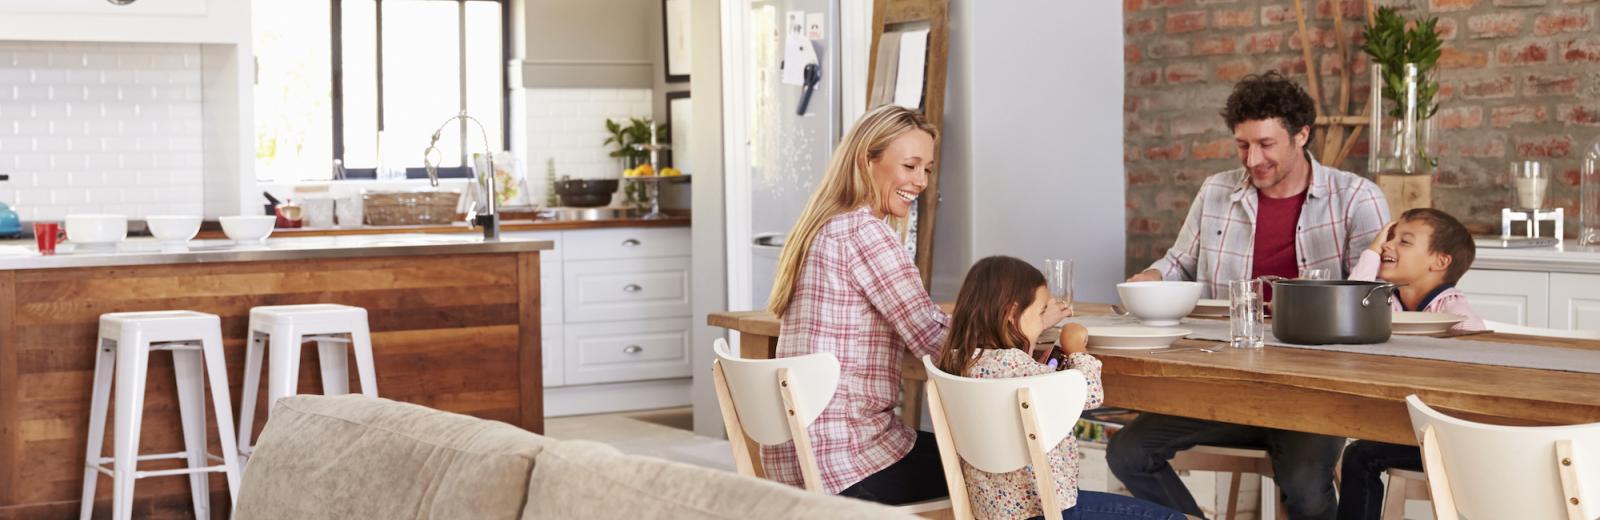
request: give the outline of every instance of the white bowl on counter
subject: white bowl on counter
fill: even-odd
[[[1178,281],[1150,281],[1146,282],[1127,282],[1118,284],[1117,289],[1124,307],[1133,315],[1141,319],[1143,325],[1153,327],[1169,327],[1178,325],[1180,319],[1190,314],[1195,308],[1201,293],[1202,286],[1198,282]]]
[[[226,236],[239,244],[262,244],[273,231],[276,220],[276,216],[224,216],[219,218],[222,227]]]
[[[203,217],[196,215],[157,215],[145,217],[147,227],[153,236],[159,241],[165,243],[181,243],[193,239],[200,229]]]
[[[113,246],[117,243],[123,241],[127,235],[127,217],[123,215],[101,214],[69,214],[64,217],[63,225],[69,242],[85,246]]]

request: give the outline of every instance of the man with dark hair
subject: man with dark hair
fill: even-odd
[[[1242,168],[1214,174],[1202,184],[1173,247],[1147,270],[1132,276],[1129,281],[1190,280],[1202,283],[1202,298],[1228,298],[1227,282],[1270,275],[1295,278],[1305,269],[1326,269],[1343,280],[1389,218],[1388,204],[1376,184],[1359,176],[1318,163],[1306,151],[1315,117],[1314,102],[1298,85],[1276,73],[1246,76],[1235,86],[1221,115],[1234,135]],[[1145,413],[1115,435],[1107,453],[1112,472],[1137,496],[1199,517],[1200,509],[1168,462],[1177,452],[1199,445],[1266,448],[1291,519],[1334,519],[1337,505],[1332,479],[1334,466],[1345,441],[1341,438],[1157,414]]]

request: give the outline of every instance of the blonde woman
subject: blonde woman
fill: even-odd
[[[903,504],[947,495],[933,434],[914,430],[897,420],[893,412],[900,399],[901,355],[939,355],[951,320],[930,298],[915,266],[888,222],[905,219],[933,173],[936,130],[914,111],[887,105],[864,114],[841,140],[819,185],[793,229],[780,258],[769,309],[782,320],[776,354],[779,358],[829,351],[843,365],[839,388],[817,421],[808,429],[826,491],[887,504]],[[769,478],[800,487],[802,479],[792,444],[762,448],[762,461]],[[1057,322],[1067,311],[1059,306],[1050,314]]]

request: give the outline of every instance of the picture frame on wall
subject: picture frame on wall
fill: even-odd
[[[669,164],[687,174],[694,174],[694,165],[691,160],[689,141],[693,126],[692,121],[693,112],[692,105],[692,100],[688,91],[666,92],[666,112],[670,142],[672,146],[671,155]]]
[[[690,0],[662,0],[663,23],[664,63],[666,83],[689,82],[692,68],[692,61],[690,47],[691,30],[690,23]]]

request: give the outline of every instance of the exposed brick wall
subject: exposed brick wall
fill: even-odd
[[[1569,235],[1577,226],[1577,174],[1582,152],[1600,136],[1600,4],[1596,0],[1386,0],[1377,4],[1402,7],[1407,17],[1436,16],[1446,45],[1440,61],[1440,113],[1435,116],[1437,134],[1444,144],[1433,188],[1435,207],[1451,212],[1481,234],[1498,228],[1499,211],[1512,198],[1505,184],[1509,161],[1525,158],[1547,158],[1561,175],[1549,194],[1556,204],[1567,208]],[[1124,0],[1126,80],[1127,268],[1130,274],[1146,267],[1172,244],[1201,181],[1208,175],[1240,165],[1229,133],[1218,114],[1234,81],[1247,74],[1276,70],[1304,81],[1306,77],[1292,0]],[[1338,58],[1330,0],[1305,0],[1314,56],[1323,84],[1323,108],[1330,111],[1337,101]],[[1366,58],[1352,41],[1354,79],[1351,107],[1363,107],[1367,97]],[[1364,20],[1361,0],[1345,0],[1346,34],[1359,38]],[[1365,141],[1341,168],[1366,175]]]

